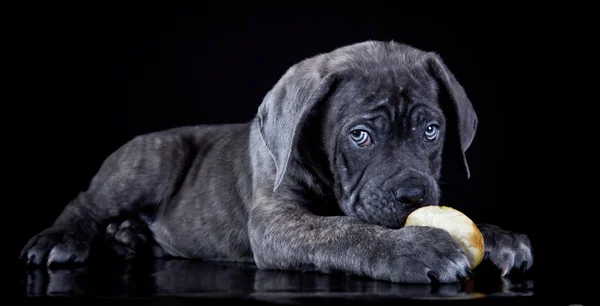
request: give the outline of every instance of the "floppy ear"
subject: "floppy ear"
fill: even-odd
[[[322,58],[318,57],[300,62],[289,69],[266,95],[258,109],[257,117],[260,134],[275,163],[276,169],[276,176],[274,186],[274,192],[278,188],[284,177],[291,153],[296,143],[298,131],[312,108],[327,95],[335,78],[334,74],[325,74],[322,70]]]
[[[458,136],[461,149],[461,153],[467,177],[470,178],[470,172],[466,157],[466,151],[473,141],[477,128],[478,122],[478,118],[474,109],[464,89],[442,60],[437,54],[430,54],[428,61],[429,66],[433,74],[443,86],[447,93],[451,101],[456,119]]]

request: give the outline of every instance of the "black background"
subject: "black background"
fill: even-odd
[[[249,121],[264,95],[289,66],[302,59],[348,44],[370,39],[399,41],[427,50],[438,52],[465,88],[479,116],[479,129],[468,155],[472,178],[444,184],[445,204],[459,208],[477,222],[488,222],[529,234],[534,248],[536,285],[544,283],[544,230],[538,210],[541,204],[532,196],[529,164],[531,147],[529,109],[535,98],[532,86],[538,75],[536,54],[544,47],[536,41],[543,33],[542,27],[528,11],[494,7],[484,8],[402,4],[398,8],[384,6],[326,9],[306,6],[292,14],[286,9],[259,9],[230,4],[217,8],[207,4],[187,7],[141,6],[137,7],[105,6],[48,6],[27,8],[19,21],[13,25],[16,40],[13,64],[18,66],[11,78],[19,98],[9,105],[16,107],[16,112],[3,111],[5,123],[14,118],[18,122],[10,126],[11,154],[15,163],[6,166],[12,169],[8,191],[19,199],[10,218],[20,225],[7,249],[16,260],[21,248],[30,237],[50,225],[68,201],[85,188],[105,157],[134,135],[184,125]]]

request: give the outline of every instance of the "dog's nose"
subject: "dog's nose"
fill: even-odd
[[[411,206],[422,205],[424,201],[426,194],[426,186],[423,184],[408,184],[400,188],[395,192],[395,196],[397,200],[407,205]]]

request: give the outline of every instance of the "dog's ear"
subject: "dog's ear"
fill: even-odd
[[[457,80],[454,75],[443,61],[440,56],[434,53],[429,53],[427,60],[431,72],[442,86],[451,102],[451,108],[455,119],[461,151],[461,155],[464,165],[467,177],[470,178],[470,172],[466,156],[466,151],[470,146],[475,136],[478,124],[478,118],[472,104],[463,87]]]
[[[330,90],[335,78],[334,73],[327,73],[323,71],[323,56],[318,56],[300,62],[289,68],[270,91],[266,95],[258,109],[257,116],[260,134],[275,163],[276,169],[276,176],[274,186],[274,191],[278,188],[284,177],[291,153],[296,144],[298,133],[308,114],[315,105],[325,97]]]

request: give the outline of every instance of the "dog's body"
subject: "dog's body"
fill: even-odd
[[[447,143],[455,142],[468,175],[465,154],[475,135],[477,117],[462,88],[438,56],[396,43],[366,42],[345,47],[302,61],[290,69],[266,96],[254,120],[241,124],[183,127],[136,137],[109,156],[86,190],[69,204],[51,227],[31,239],[21,253],[35,264],[86,261],[93,241],[101,237],[105,229],[123,244],[135,247],[136,237],[124,226],[118,229],[111,223],[140,218],[163,254],[194,259],[254,261],[259,268],[299,270],[336,271],[399,282],[455,281],[469,273],[467,259],[456,242],[444,231],[425,227],[402,227],[406,215],[422,205],[438,205],[442,152]],[[486,240],[487,257],[505,273],[514,267],[527,269],[532,265],[531,247],[526,235],[509,233],[497,227],[480,224]]]

